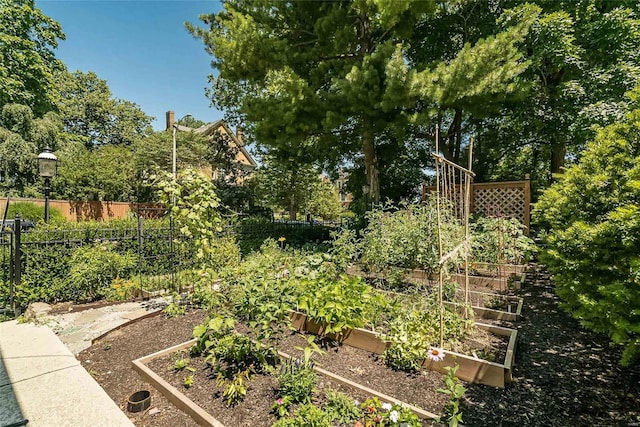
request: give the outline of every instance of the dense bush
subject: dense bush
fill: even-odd
[[[114,244],[103,243],[95,246],[77,248],[71,255],[70,263],[71,268],[64,282],[63,293],[64,299],[79,302],[89,302],[104,297],[115,278],[128,278],[132,274],[137,263],[136,256],[132,253],[119,254],[115,250]]]
[[[261,217],[252,217],[240,222],[233,227],[237,240],[243,254],[246,254],[259,248],[266,239],[272,239],[276,240],[282,237],[286,238],[285,243],[288,246],[300,247],[308,243],[321,243],[329,240],[331,229],[325,226],[316,224],[296,223],[287,223],[273,222],[268,219]]]
[[[77,248],[88,247],[104,243],[110,244],[110,251],[125,256],[134,256],[137,273],[144,275],[169,275],[173,261],[177,264],[177,269],[191,268],[195,257],[193,247],[171,244],[168,220],[145,220],[143,232],[144,240],[138,240],[137,220],[116,220],[107,222],[87,222],[43,225],[22,234],[23,267],[22,282],[15,290],[17,306],[24,308],[31,302],[37,301],[52,302],[76,299],[83,292],[72,289],[67,279],[72,269],[72,255]],[[0,292],[0,299],[4,304],[9,297],[8,285],[9,246],[3,246]],[[235,253],[225,246],[225,255],[217,260],[221,263],[226,263]],[[171,246],[175,249],[173,259],[171,255]]]
[[[588,144],[579,163],[567,169],[564,175],[542,195],[534,210],[534,219],[544,231],[543,235],[548,248],[543,257],[556,282],[558,295],[563,299],[565,307],[585,326],[593,330],[609,334],[613,342],[624,346],[622,363],[627,366],[640,357],[640,109],[636,109],[620,122],[599,130],[594,140]]]
[[[10,202],[6,214],[6,219],[14,219],[16,214],[19,214],[21,219],[30,220],[36,223],[44,221],[44,207],[31,202]],[[63,223],[66,221],[64,216],[57,208],[50,207],[49,218],[50,223]],[[3,211],[2,215],[5,215]]]

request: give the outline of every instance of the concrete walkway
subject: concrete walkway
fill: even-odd
[[[85,349],[91,346],[91,341],[101,335],[125,323],[146,315],[153,311],[148,309],[150,304],[153,304],[155,300],[143,302],[129,302],[81,311],[59,314],[44,314],[37,317],[37,322],[49,326],[59,337],[62,342],[76,355]]]
[[[71,352],[52,331],[49,327],[27,323],[19,324],[15,321],[0,323],[0,357],[3,366],[0,370],[0,426],[24,425],[24,420],[28,420],[28,427],[129,427],[133,425],[127,417],[80,364]]]

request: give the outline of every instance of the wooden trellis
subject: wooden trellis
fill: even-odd
[[[514,218],[521,222],[525,227],[524,234],[529,235],[531,190],[528,174],[526,179],[522,181],[490,182],[484,183],[472,183],[471,188],[471,213],[478,213],[488,216],[494,216],[496,208],[498,206],[501,215],[507,218]],[[436,186],[429,186],[423,185],[423,192],[422,197],[425,201],[427,194],[436,190]]]
[[[436,150],[432,155],[435,161],[436,177],[437,221],[438,226],[439,272],[438,294],[439,298],[440,345],[442,349],[444,342],[444,304],[443,297],[444,277],[446,266],[460,255],[464,258],[465,293],[465,318],[469,316],[468,308],[469,298],[469,267],[468,258],[471,247],[471,241],[469,225],[469,217],[471,210],[471,185],[475,174],[471,171],[473,142],[471,139],[469,150],[469,167],[465,168],[446,159],[439,154],[438,135],[439,130],[436,126]],[[452,250],[444,254],[442,238],[442,217],[445,210],[450,213],[449,217],[457,218],[464,227],[465,231],[464,238],[456,244]]]

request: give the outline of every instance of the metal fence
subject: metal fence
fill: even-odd
[[[147,290],[166,289],[181,291],[189,279],[181,276],[195,269],[194,246],[190,239],[180,234],[169,217],[163,219],[144,220],[145,215],[139,215],[137,224],[123,223],[116,227],[101,227],[99,223],[79,223],[69,229],[37,228],[22,231],[19,219],[9,228],[0,229],[0,310],[10,311],[37,296],[35,286],[50,286],[69,272],[72,254],[77,248],[91,246],[105,246],[119,253],[134,253],[137,261],[135,282],[140,291],[137,295],[148,297]],[[263,241],[268,238],[276,240],[284,236],[286,245],[300,246],[311,243],[319,244],[329,239],[331,231],[340,225],[333,222],[319,223],[272,221],[246,221],[235,224],[227,224],[220,236],[234,236],[243,254],[259,248]],[[21,293],[16,304],[16,288]],[[22,286],[25,278],[30,285]]]

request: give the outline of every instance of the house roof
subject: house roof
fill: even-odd
[[[212,122],[195,129],[181,125],[176,125],[176,129],[179,131],[190,132],[192,131],[196,133],[201,134],[206,137],[208,137],[212,135],[222,127],[231,140],[231,144],[235,145],[249,162],[251,167],[257,167],[258,165],[250,154],[246,149],[243,143],[222,119],[217,121]]]

